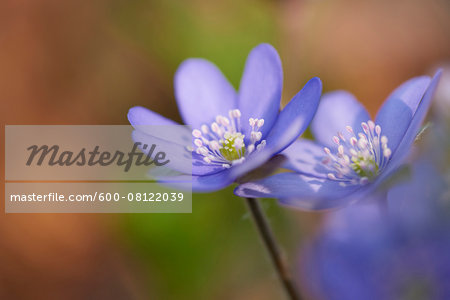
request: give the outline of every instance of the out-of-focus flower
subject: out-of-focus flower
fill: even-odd
[[[319,299],[365,299],[369,300],[402,299],[450,299],[450,224],[448,203],[442,202],[442,189],[445,184],[432,166],[424,161],[413,165],[413,177],[411,181],[397,186],[387,193],[387,207],[376,205],[355,205],[330,215],[320,233],[312,243],[305,248],[301,260],[301,277],[312,294]]]
[[[311,126],[316,142],[303,139],[293,144],[282,153],[290,160],[285,167],[296,172],[280,173],[261,180],[242,184],[236,188],[235,193],[240,196],[249,197],[268,197],[279,198],[281,203],[303,209],[323,209],[343,206],[353,201],[358,200],[372,192],[399,168],[409,151],[424,119],[440,77],[441,72],[437,72],[433,79],[426,76],[414,78],[403,84],[390,95],[379,111],[373,122],[366,110],[350,93],[342,91],[330,92],[323,97]]]
[[[204,59],[189,59],[182,63],[175,75],[175,95],[181,115],[185,123],[193,128],[192,163],[192,170],[180,170],[190,174],[167,180],[191,180],[193,191],[211,191],[223,188],[262,165],[293,142],[307,128],[317,109],[322,87],[321,82],[318,78],[311,79],[280,113],[279,111],[282,88],[282,69],[280,59],[275,49],[267,44],[261,44],[253,49],[248,56],[238,94],[216,66]],[[141,125],[172,125],[176,123],[142,107],[132,107],[127,115],[130,122],[139,132]]]

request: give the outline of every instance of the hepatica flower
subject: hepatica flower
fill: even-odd
[[[450,227],[448,206],[442,201],[442,191],[445,187],[442,177],[426,162],[414,165],[412,181],[397,186],[387,194],[387,202],[394,207],[388,211],[376,205],[356,205],[339,211],[328,217],[319,235],[305,250],[301,259],[301,274],[306,284],[317,299],[362,299],[373,300],[384,299],[388,300],[407,299],[450,299]]]
[[[364,107],[350,93],[343,91],[332,92],[324,95],[310,128],[317,141],[301,139],[282,152],[290,159],[286,167],[294,172],[281,173],[261,180],[242,184],[234,191],[237,195],[245,197],[276,197],[284,204],[304,209],[323,209],[341,206],[363,197],[373,191],[399,167],[407,155],[418,133],[429,106],[440,76],[440,71],[432,78],[425,76],[411,79],[400,86],[391,94],[382,106],[373,121]]]
[[[175,75],[175,94],[180,113],[185,123],[192,128],[192,146],[188,147],[192,154],[192,163],[190,170],[179,168],[184,175],[167,179],[167,181],[190,180],[194,191],[210,191],[223,188],[262,165],[293,142],[308,126],[317,108],[321,92],[321,81],[317,78],[311,79],[299,93],[295,95],[285,108],[279,113],[282,87],[282,69],[280,59],[275,49],[267,44],[261,44],[253,49],[248,57],[238,93],[231,85],[216,66],[204,59],[188,59],[181,64]],[[128,115],[129,122],[139,131],[141,125],[175,125],[176,123],[142,107],[130,108]]]

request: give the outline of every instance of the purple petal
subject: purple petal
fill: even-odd
[[[215,165],[209,164],[203,161],[204,156],[200,155],[195,152],[192,152],[192,160],[193,158],[192,167],[192,174],[195,175],[205,175],[212,174],[225,170],[225,168],[219,165]]]
[[[158,114],[150,110],[140,106],[136,106],[129,109],[129,111],[127,116],[129,121],[133,126],[142,125],[177,125],[179,124]]]
[[[326,178],[329,171],[321,163],[324,157],[324,151],[322,146],[310,140],[300,139],[292,144],[281,153],[286,156],[288,160],[284,166],[286,168],[302,174],[310,175],[321,178]]]
[[[258,181],[245,183],[238,186],[235,190],[235,194],[242,197],[253,197],[278,198],[282,204],[305,210],[314,210],[340,207],[346,205],[355,199],[351,195],[362,187],[360,186],[352,186],[342,187],[337,182],[326,179],[313,177],[295,173],[280,173]]]
[[[181,64],[175,75],[175,94],[180,113],[185,123],[195,128],[199,128],[203,124],[212,122],[217,115],[228,116],[228,111],[237,107],[237,96],[234,89],[221,72],[215,65],[208,61],[203,59],[188,59]]]
[[[317,107],[321,92],[322,85],[320,79],[313,77],[305,86],[287,105],[280,114],[272,130],[268,135],[266,139],[266,144],[265,148],[249,156],[242,164],[234,166],[232,172],[234,177],[239,177],[252,170],[258,167],[262,164],[294,142],[304,131],[308,126],[313,117]]]
[[[239,164],[237,164],[233,166],[229,169],[231,173],[231,177],[238,178],[253,170],[257,168],[266,162],[274,155],[273,152],[267,149],[264,149],[260,151],[255,153],[254,153],[245,159],[245,161]]]
[[[164,177],[156,178],[159,182],[168,184],[173,187],[177,187],[181,189],[191,188],[192,186],[192,191],[197,192],[210,192],[219,190],[224,188],[233,183],[234,178],[230,176],[229,170],[225,170],[211,175],[200,176],[180,175],[175,177],[173,176],[165,178]]]
[[[370,117],[367,111],[363,106],[353,95],[345,91],[334,91],[324,95],[321,100],[316,114],[311,124],[311,130],[318,143],[331,147],[337,147],[333,142],[333,136],[336,136],[338,132],[341,132],[344,136],[348,138],[349,134],[346,129],[346,126],[351,126],[356,134],[361,131],[361,122],[367,122],[370,118]]]
[[[173,141],[162,139],[159,137],[152,136],[148,134],[141,130],[134,130],[132,133],[132,138],[134,142],[140,142],[141,144],[140,148],[145,154],[149,155],[150,147],[145,148],[147,149],[142,149],[142,145],[146,144],[149,145],[156,145],[156,149],[150,157],[154,159],[154,155],[158,152],[161,151],[165,153],[165,158],[169,160],[169,163],[164,167],[169,168],[181,172],[191,174],[192,170],[192,157],[191,152],[187,150],[185,145],[180,144]]]
[[[315,114],[318,106],[322,88],[322,84],[319,78],[313,78],[305,85],[301,91],[296,94],[279,115],[272,129],[266,139],[266,147],[275,154],[283,150],[297,139],[306,129],[309,125]]]
[[[136,130],[132,133],[133,141],[149,145],[154,143],[163,148],[167,155],[171,160],[170,165],[176,170],[186,173],[197,175],[201,175],[218,172],[224,168],[220,166],[212,166],[204,163],[202,159],[195,152],[185,158],[186,150],[186,146],[190,145],[191,135],[189,131],[186,136],[189,140],[184,141],[184,138],[180,136],[181,126],[175,122],[143,107],[136,106],[130,109],[128,113],[128,118],[130,122]],[[168,134],[171,125],[178,125],[171,130],[176,134]],[[166,138],[160,136],[165,134]],[[187,162],[191,160],[192,164]],[[160,130],[160,134],[156,133]]]
[[[393,172],[403,162],[405,158],[408,154],[413,144],[418,133],[429,108],[435,91],[439,82],[440,77],[442,73],[440,70],[434,76],[431,82],[425,92],[411,121],[408,125],[407,129],[402,138],[397,148],[393,153],[389,164],[383,173],[385,173],[384,176],[387,176]],[[389,140],[389,145],[391,148],[391,140]]]
[[[176,126],[171,125],[169,126],[147,126],[135,125],[135,130],[132,135],[134,141],[149,145],[154,144],[156,145],[166,153],[168,159],[170,159],[170,166],[176,170],[184,173],[196,175],[203,175],[216,173],[225,169],[221,166],[209,164],[205,163],[202,156],[194,152],[187,152],[187,148],[191,145],[192,136],[190,131],[188,131],[187,126],[178,125]]]
[[[192,188],[194,192],[210,192],[219,190],[224,188],[233,183],[235,178],[230,176],[230,172],[227,170],[221,172],[210,175],[202,176],[193,176],[192,181]]]
[[[247,59],[242,79],[240,85],[238,106],[242,114],[242,123],[245,135],[249,137],[250,131],[247,120],[250,118],[262,118],[266,121],[261,129],[264,138],[275,122],[280,106],[282,86],[282,70],[281,61],[276,50],[271,45],[265,44],[261,44],[254,48],[250,53]]]
[[[377,115],[375,123],[381,126],[382,131],[381,134],[387,136],[389,148],[394,152],[399,145],[410,125],[410,123],[430,83],[430,78],[427,76],[422,76],[411,79],[404,83],[391,94],[380,109]]]

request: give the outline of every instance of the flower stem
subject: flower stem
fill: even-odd
[[[245,198],[250,211],[255,222],[255,224],[273,263],[286,292],[291,300],[302,300],[294,285],[291,278],[290,273],[286,265],[284,260],[279,246],[275,238],[266,218],[262,209],[257,199],[253,198]]]

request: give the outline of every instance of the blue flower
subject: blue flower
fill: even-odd
[[[322,99],[311,126],[316,142],[302,139],[294,143],[282,153],[290,159],[285,168],[295,171],[277,174],[258,181],[242,184],[236,188],[235,194],[245,197],[266,197],[279,198],[282,204],[309,210],[324,209],[338,207],[363,198],[374,190],[391,175],[395,172],[404,161],[414,141],[429,107],[441,73],[439,71],[432,79],[426,76],[414,78],[401,85],[387,99],[372,122],[366,109],[349,93],[342,91],[327,93]]]
[[[442,189],[446,187],[441,177],[429,163],[421,161],[413,166],[413,177],[411,181],[397,186],[388,192],[387,199],[388,209],[375,205],[357,205],[346,208],[328,216],[320,233],[304,250],[300,260],[301,274],[305,284],[318,299],[350,299],[365,299],[369,300],[390,299],[450,299],[450,230],[449,211],[442,201]]]
[[[285,108],[279,113],[282,88],[282,69],[280,59],[275,49],[266,43],[253,48],[247,59],[245,68],[238,93],[215,65],[205,59],[188,59],[181,64],[175,75],[175,94],[180,113],[185,123],[191,126],[193,139],[192,164],[191,170],[183,170],[186,176],[180,176],[179,180],[188,179],[192,181],[193,191],[213,191],[227,186],[263,164],[298,138],[308,126],[317,109],[321,93],[321,81],[317,78],[311,79],[299,93],[295,95]],[[127,115],[130,122],[139,132],[139,125],[172,125],[176,123],[142,107],[132,107]]]

